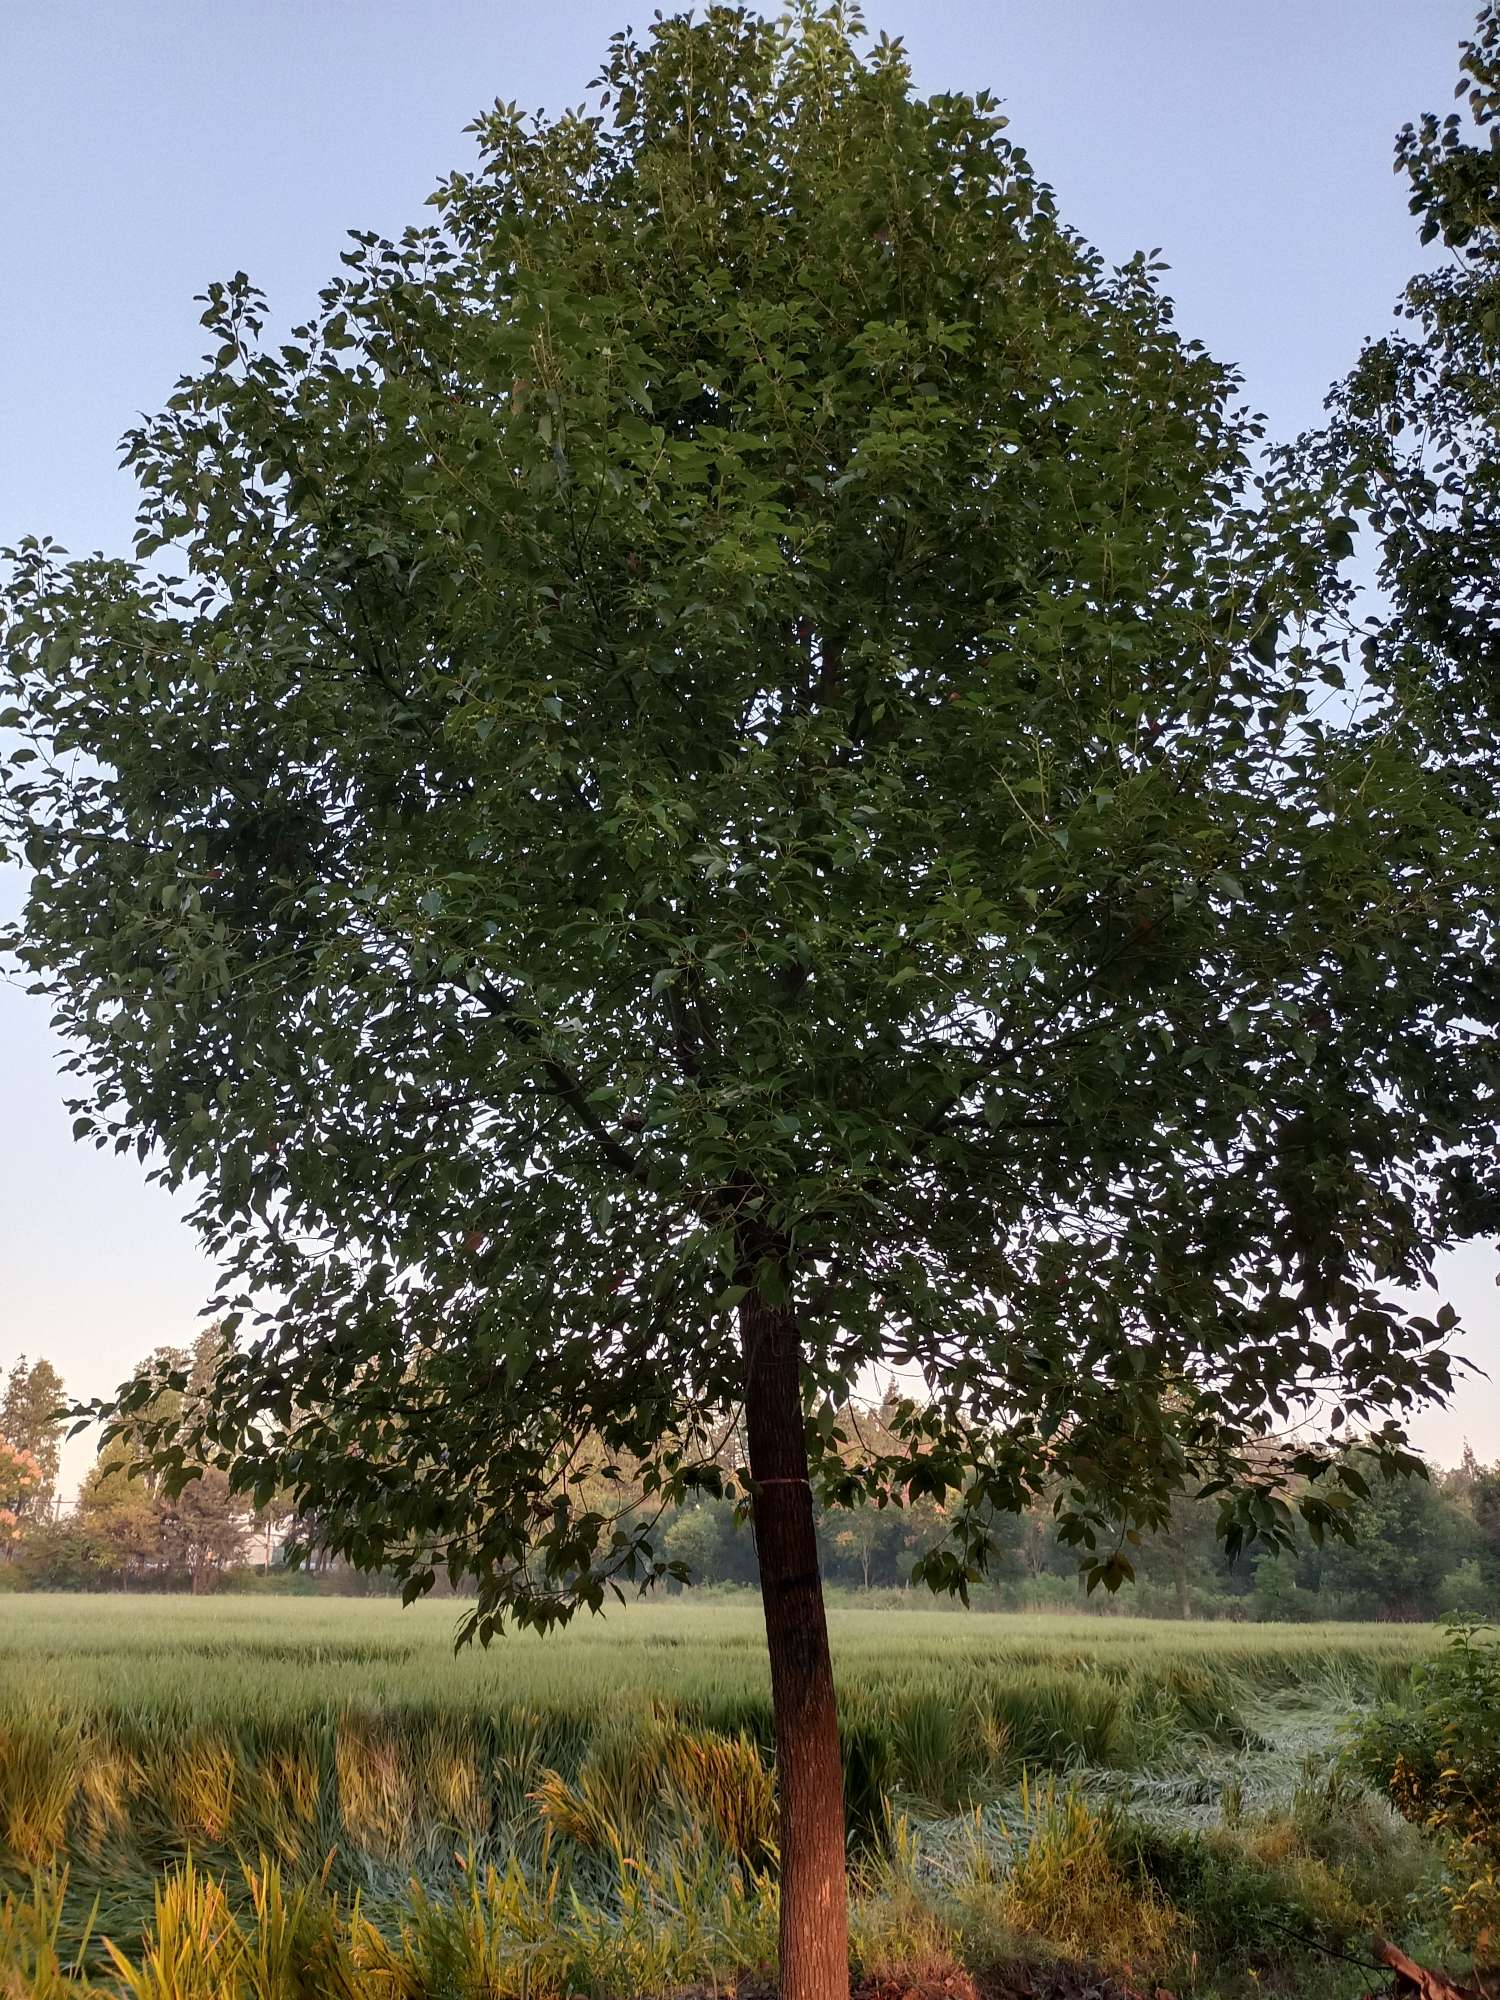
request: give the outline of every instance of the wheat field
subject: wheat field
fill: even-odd
[[[544,1638],[524,1633],[455,1653],[456,1607],[377,1600],[35,1596],[0,1598],[0,1835],[4,1848],[0,1962],[16,1993],[87,1990],[62,1969],[79,1965],[98,1991],[187,2000],[208,1992],[257,2000],[323,1991],[286,1967],[328,1961],[327,1992],[411,1996],[652,1992],[763,1967],[774,1936],[776,1837],[765,1648],[755,1601],[635,1605]],[[993,1843],[1088,1840],[1078,1785],[1091,1774],[1134,1774],[1141,1786],[1192,1783],[1263,1748],[1268,1710],[1326,1719],[1397,1689],[1433,1635],[1410,1627],[1169,1625],[1119,1617],[1031,1618],[942,1610],[836,1609],[831,1621],[841,1704],[852,1845],[875,1930],[890,1922],[892,1867],[919,1883],[998,1879]]]

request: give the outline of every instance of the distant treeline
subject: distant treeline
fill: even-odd
[[[1424,1478],[1375,1483],[1353,1516],[1354,1544],[1331,1538],[1318,1548],[1303,1537],[1297,1554],[1280,1556],[1252,1547],[1228,1562],[1216,1534],[1216,1501],[1179,1501],[1170,1528],[1130,1551],[1137,1577],[1113,1598],[1082,1595],[1076,1551],[1060,1543],[1046,1503],[995,1524],[1001,1552],[987,1580],[974,1588],[972,1602],[983,1608],[1117,1611],[1160,1617],[1221,1617],[1266,1620],[1426,1620],[1451,1614],[1500,1618],[1500,1464],[1484,1467],[1467,1450],[1459,1468]],[[914,1561],[944,1527],[939,1509],[925,1502],[902,1510],[867,1507],[825,1512],[819,1522],[820,1558],[827,1582],[857,1591],[904,1590]],[[666,1532],[667,1546],[703,1584],[753,1584],[755,1569],[749,1529],[726,1502],[707,1501],[680,1512]]]
[[[1046,1496],[1025,1513],[996,1521],[997,1560],[971,1598],[980,1609],[1125,1611],[1160,1617],[1422,1620],[1449,1615],[1500,1617],[1500,1464],[1484,1466],[1467,1449],[1459,1467],[1424,1478],[1375,1482],[1353,1514],[1354,1543],[1332,1538],[1282,1557],[1252,1546],[1229,1562],[1216,1535],[1217,1501],[1181,1499],[1166,1530],[1129,1551],[1137,1577],[1114,1598],[1081,1592],[1076,1551],[1060,1541]],[[246,1588],[366,1595],[395,1589],[388,1577],[358,1572],[317,1552],[317,1528],[283,1501],[254,1516],[235,1501],[222,1474],[211,1473],[172,1498],[146,1479],[126,1477],[126,1453],[118,1445],[102,1451],[70,1512],[55,1505],[61,1381],[46,1361],[14,1366],[0,1402],[0,1476],[9,1462],[16,1491],[0,1495],[0,1515],[9,1514],[0,1588],[160,1590]],[[896,1592],[912,1604],[927,1600],[909,1581],[916,1562],[948,1529],[942,1506],[926,1495],[901,1507],[825,1509],[818,1518],[819,1557],[827,1584],[865,1597]],[[756,1566],[751,1529],[729,1500],[706,1498],[683,1507],[662,1524],[663,1553],[701,1588],[755,1588]],[[153,1358],[199,1371],[210,1365],[212,1329],[191,1354],[163,1351]],[[280,1553],[289,1539],[312,1545],[307,1568],[288,1572]],[[862,1430],[880,1432],[882,1412],[861,1410]],[[731,1436],[724,1470],[734,1471],[737,1448]],[[630,1496],[611,1487],[609,1505]]]
[[[1123,1612],[1166,1618],[1424,1620],[1452,1614],[1500,1617],[1500,1467],[1482,1467],[1468,1454],[1455,1471],[1375,1486],[1355,1517],[1355,1543],[1330,1540],[1282,1557],[1251,1547],[1230,1563],[1216,1539],[1214,1502],[1180,1501],[1170,1529],[1132,1551],[1138,1578],[1113,1598],[1083,1596],[1074,1551],[1059,1543],[1045,1505],[998,1524],[1000,1555],[992,1573],[971,1595],[976,1609]],[[315,1555],[307,1569],[289,1573],[279,1561],[280,1535],[295,1522],[227,1524],[223,1495],[217,1488],[187,1500],[190,1518],[218,1525],[213,1547],[160,1520],[155,1503],[88,1493],[73,1515],[34,1526],[6,1565],[13,1583],[35,1588],[164,1590],[211,1587],[375,1596],[395,1589],[391,1581]],[[916,1559],[946,1526],[937,1507],[926,1501],[905,1508],[826,1510],[819,1519],[820,1558],[827,1584],[860,1600],[925,1604],[929,1594],[907,1582]],[[681,1509],[663,1530],[666,1553],[689,1569],[700,1594],[755,1588],[754,1548],[749,1526],[726,1500],[706,1500]]]

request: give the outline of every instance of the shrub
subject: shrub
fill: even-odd
[[[1380,1707],[1362,1724],[1353,1742],[1354,1761],[1368,1781],[1384,1790],[1402,1816],[1438,1839],[1446,1850],[1451,1877],[1448,1893],[1453,1930],[1459,1943],[1484,1949],[1500,1938],[1500,1644],[1482,1639],[1480,1627],[1461,1623],[1452,1628],[1449,1645],[1440,1659],[1414,1668],[1408,1699]]]
[[[1487,1614],[1496,1608],[1496,1591],[1486,1580],[1480,1561],[1476,1558],[1471,1558],[1459,1564],[1443,1578],[1438,1590],[1439,1609],[1444,1616],[1458,1620],[1483,1620]]]

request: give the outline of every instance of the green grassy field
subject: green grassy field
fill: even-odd
[[[40,1679],[58,1700],[81,1712],[170,1710],[174,1717],[284,1720],[335,1703],[471,1714],[514,1702],[581,1711],[666,1700],[704,1714],[763,1709],[768,1687],[760,1609],[751,1598],[700,1605],[690,1599],[621,1608],[543,1639],[523,1632],[454,1653],[457,1609],[434,1601],[403,1609],[392,1600],[33,1595],[0,1598],[0,1703],[35,1697]],[[830,1615],[836,1667],[846,1697],[874,1694],[891,1706],[929,1686],[950,1694],[955,1674],[967,1684],[1039,1673],[1061,1682],[1121,1684],[1195,1672],[1273,1689],[1332,1680],[1366,1688],[1404,1670],[1432,1641],[1426,1628],[1394,1625],[1177,1624],[1142,1619],[1005,1615],[925,1608],[908,1613],[835,1609]]]
[[[347,1600],[48,1597],[0,1598],[0,1826],[10,1898],[0,1930],[0,1968],[46,1992],[45,1933],[56,1927],[56,1960],[79,1953],[109,1993],[272,1996],[322,1992],[285,1969],[298,1954],[328,1957],[327,1992],[410,1996],[646,1992],[752,1972],[765,1963],[774,1933],[775,1834],[766,1667],[757,1605],[667,1602],[454,1654],[455,1607]],[[1016,1938],[1106,1959],[1133,1936],[1137,1957],[1205,1962],[1201,1923],[1140,1860],[1142,1839],[1175,1848],[1225,1817],[1265,1827],[1318,1818],[1317,1785],[1329,1792],[1327,1845],[1354,1807],[1316,1767],[1344,1712],[1395,1690],[1433,1635],[1404,1627],[1172,1625],[1120,1618],[1026,1618],[944,1611],[836,1610],[832,1622],[860,1903],[855,1930],[862,1963],[1011,1949]],[[1308,1828],[1287,1848],[1309,1905],[1298,1919],[1348,1928],[1363,1917],[1351,1856],[1341,1875]],[[194,1964],[167,1983],[129,1985],[105,1938],[139,1971],[146,1932],[159,1954],[174,1937]],[[1076,1906],[1083,1872],[1105,1884],[1085,1920]],[[245,1962],[197,1965],[212,1936]],[[274,1936],[287,1965],[248,1969]],[[1122,1858],[1127,1815],[1139,1866]]]

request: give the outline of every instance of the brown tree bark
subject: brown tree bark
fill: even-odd
[[[783,2000],[849,2000],[847,1901],[842,1773],[835,1696],[813,1516],[800,1377],[800,1347],[794,1317],[787,1308],[771,1306],[753,1289],[740,1305],[740,1326],[745,1372],[745,1406],[754,1527],[769,1653],[776,1746],[781,1858],[780,1987]]]

